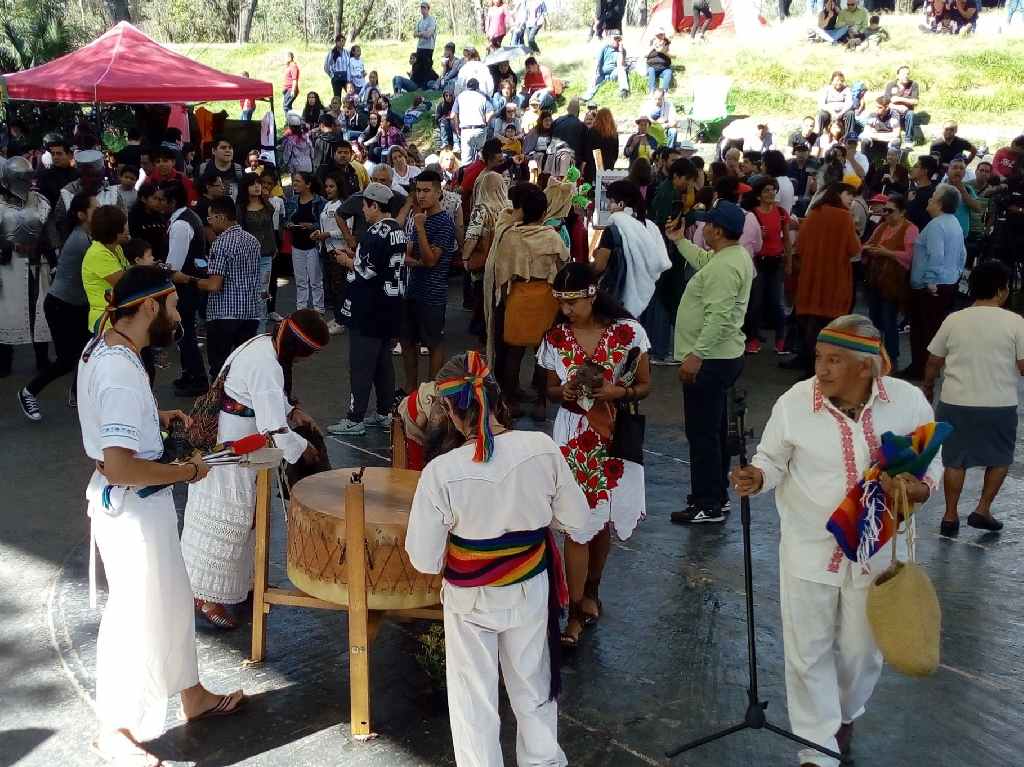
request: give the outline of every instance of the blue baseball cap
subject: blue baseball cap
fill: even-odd
[[[694,220],[712,224],[722,229],[733,239],[738,239],[743,231],[747,214],[739,205],[725,200],[718,200],[710,210],[695,212]]]

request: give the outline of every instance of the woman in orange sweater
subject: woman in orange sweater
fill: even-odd
[[[853,188],[844,184],[834,184],[816,201],[800,225],[796,249],[799,256],[799,270],[794,308],[804,337],[804,347],[801,359],[808,374],[813,374],[815,345],[818,333],[832,320],[849,313],[853,298],[853,279],[851,261],[862,249],[849,208],[854,192]]]

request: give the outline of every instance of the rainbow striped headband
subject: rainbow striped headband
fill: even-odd
[[[473,458],[474,462],[488,462],[493,454],[494,446],[494,438],[490,424],[490,411],[484,382],[491,371],[477,351],[467,351],[468,375],[436,382],[437,394],[450,400],[463,411],[467,410],[472,398],[476,399],[479,405],[479,414],[476,429],[476,447]]]
[[[882,342],[880,338],[872,338],[832,329],[822,329],[817,338],[818,342],[825,343],[858,352],[878,355],[882,354]]]
[[[278,344],[280,343],[280,339],[287,327],[301,342],[314,351],[319,351],[323,346],[304,333],[298,325],[289,317],[282,321],[278,330]]]

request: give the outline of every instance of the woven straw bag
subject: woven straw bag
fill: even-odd
[[[891,565],[875,581],[869,589],[866,607],[867,615],[875,641],[883,655],[885,662],[901,673],[915,677],[925,677],[935,672],[940,661],[941,610],[935,590],[926,572],[914,562],[913,529],[907,512],[903,532],[907,540],[908,562],[898,561],[896,555],[897,532],[892,542],[893,554]],[[898,483],[892,510],[900,520],[899,509],[911,511],[903,485]]]

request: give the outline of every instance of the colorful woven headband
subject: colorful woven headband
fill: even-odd
[[[832,329],[823,329],[816,339],[821,342],[858,352],[880,355],[882,350],[882,338],[871,338]]]
[[[436,385],[437,394],[450,400],[463,411],[467,410],[473,398],[477,400],[479,407],[478,423],[476,425],[476,447],[473,459],[476,462],[488,462],[493,454],[494,446],[494,438],[490,424],[490,411],[485,386],[486,379],[490,374],[490,370],[478,352],[470,350],[467,354],[468,371],[469,375],[438,381]]]
[[[319,351],[322,347],[322,345],[310,337],[289,317],[282,321],[278,330],[278,342],[286,328],[305,345],[314,351]]]
[[[96,326],[95,335],[83,351],[82,360],[87,362],[93,350],[102,336],[110,318],[115,312],[141,304],[149,299],[159,299],[176,291],[175,287],[171,281],[167,280],[140,293],[127,297],[119,303],[114,303],[112,299],[112,290],[107,292],[106,296],[108,304]]]
[[[573,300],[592,297],[596,295],[597,291],[597,285],[589,285],[586,289],[575,291],[553,291],[554,297],[559,300]]]

